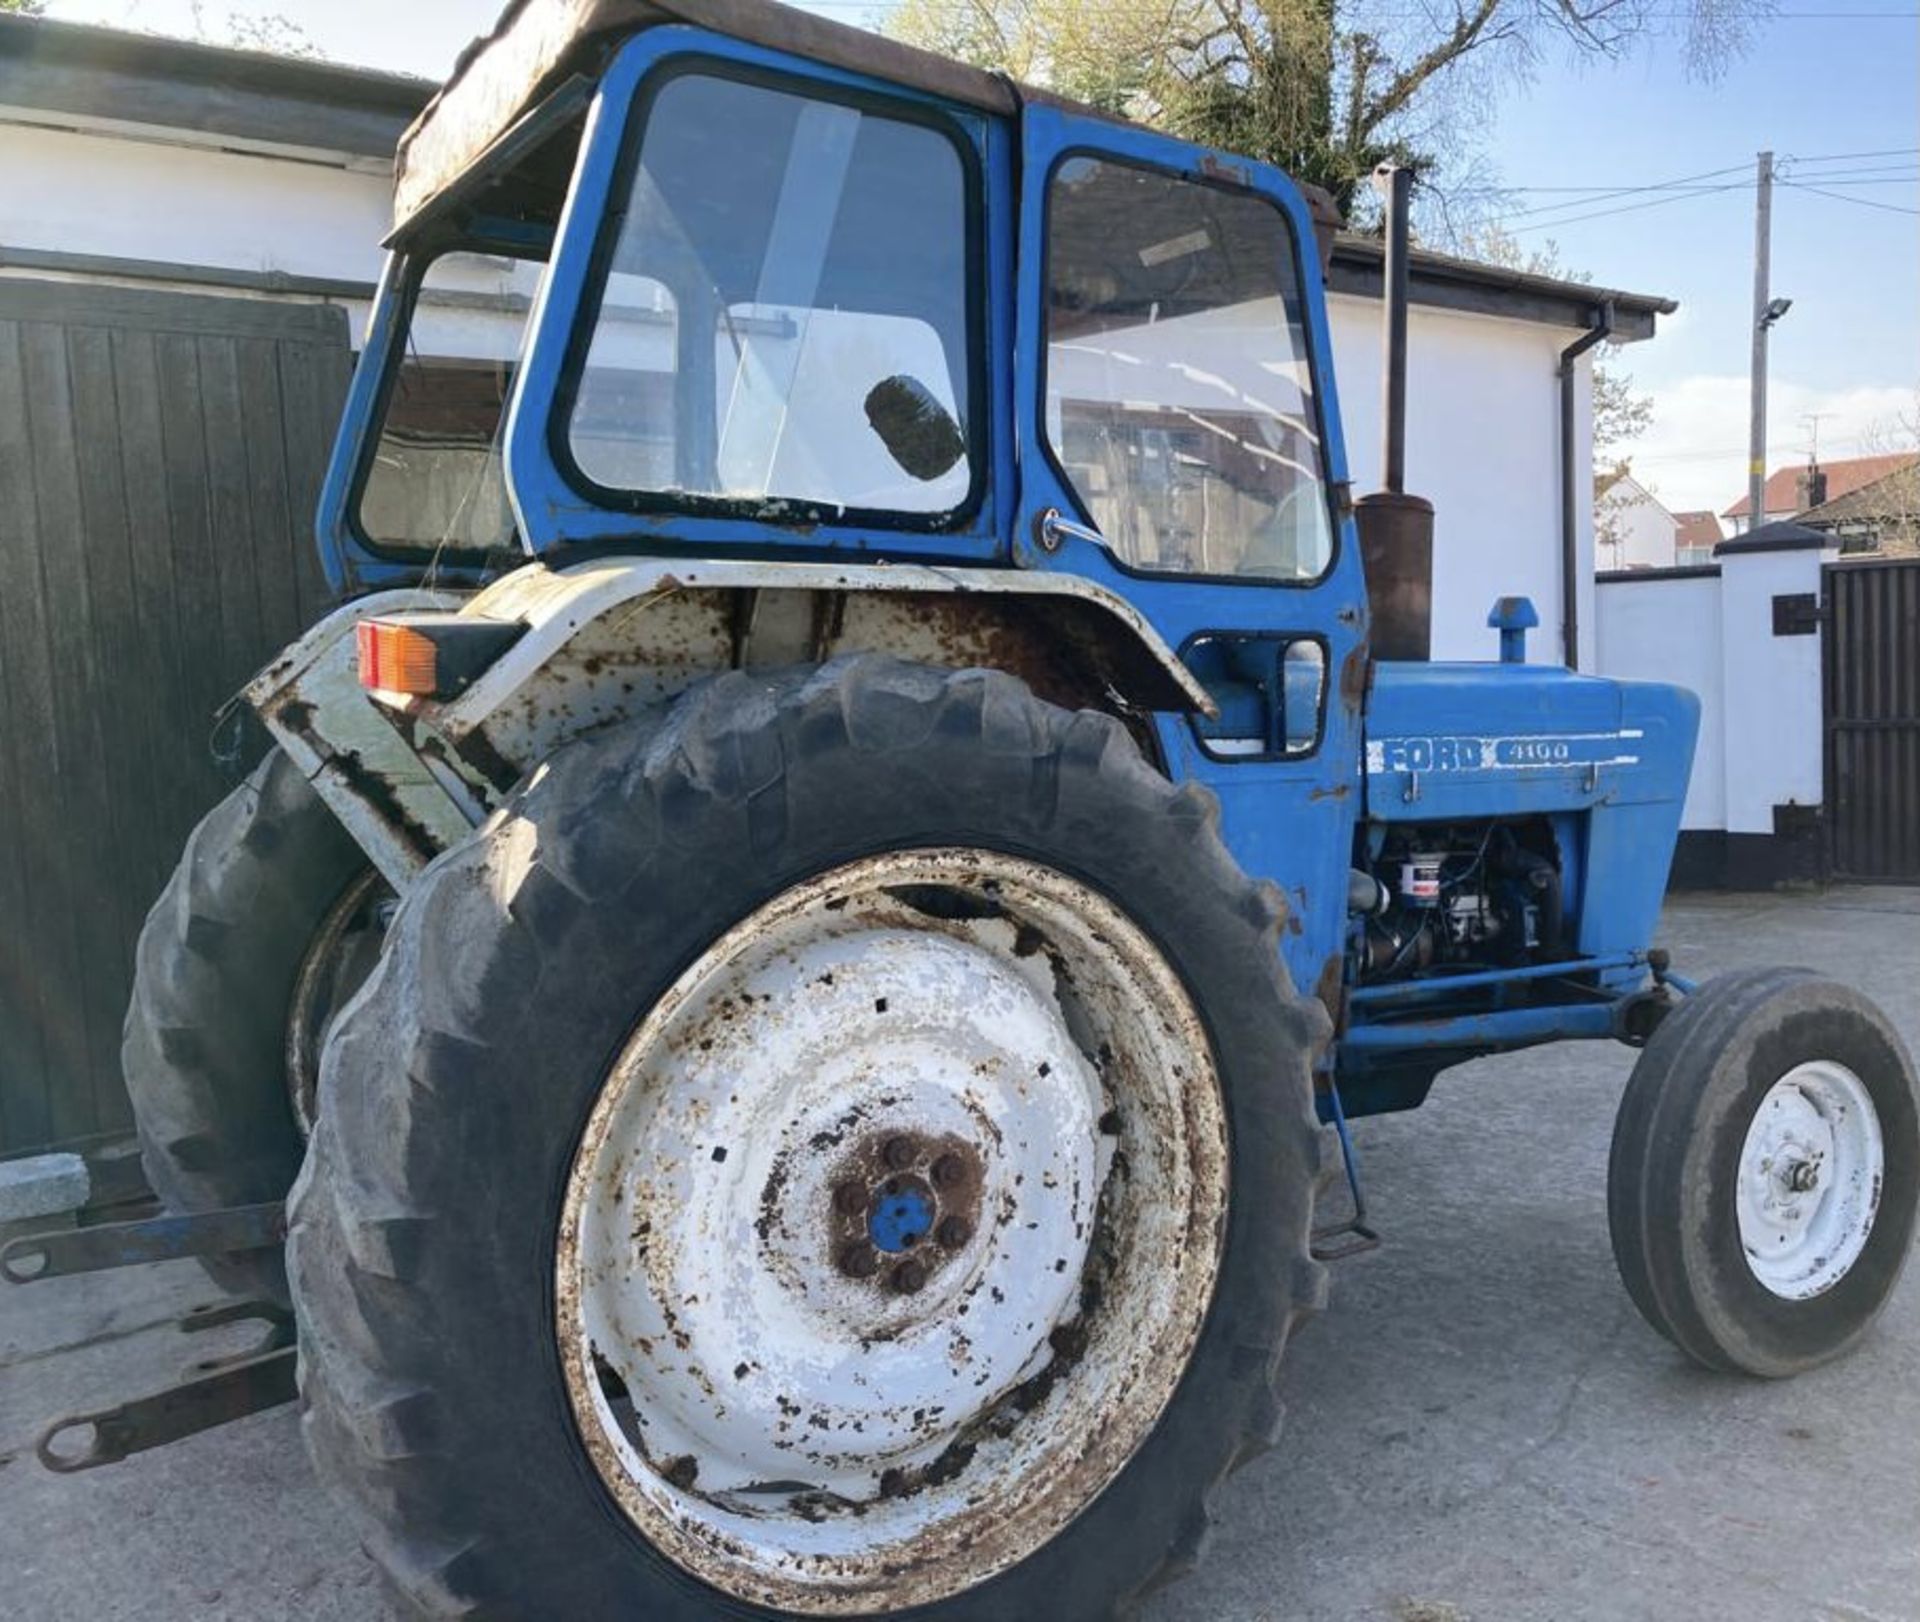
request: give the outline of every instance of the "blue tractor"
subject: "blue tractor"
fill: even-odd
[[[1794,969],[1689,984],[1651,947],[1697,730],[1692,695],[1528,661],[1524,600],[1495,604],[1484,664],[1426,659],[1431,510],[1398,487],[1352,501],[1329,346],[1317,207],[1282,174],[762,0],[522,0],[467,56],[401,144],[392,250],[326,487],[319,542],[344,606],[264,669],[247,693],[276,747],[199,832],[143,935],[126,1054],[152,1180],[225,1280],[292,1305],[311,1454],[403,1596],[426,1616],[1091,1618],[1111,1615],[1196,1558],[1214,1486],[1276,1437],[1281,1350],[1324,1295],[1326,1257],[1370,1243],[1347,1120],[1420,1105],[1438,1072],[1479,1056],[1577,1037],[1641,1046],[1610,1160],[1611,1232],[1627,1290],[1678,1349],[1710,1367],[1778,1377],[1841,1353],[1885,1303],[1912,1240],[1920,1147],[1912,1066],[1886,1019],[1851,989]],[[1405,270],[1404,184],[1393,181],[1391,270]]]

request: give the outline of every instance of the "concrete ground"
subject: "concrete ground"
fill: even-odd
[[[1911,1274],[1870,1341],[1841,1364],[1783,1385],[1697,1372],[1637,1318],[1615,1276],[1605,1227],[1604,1172],[1612,1116],[1632,1055],[1587,1044],[1506,1057],[1451,1073],[1419,1114],[1364,1123],[1358,1131],[1385,1249],[1336,1268],[1331,1310],[1298,1339],[1287,1361],[1288,1435],[1224,1493],[1217,1533],[1203,1569],[1147,1606],[1149,1622],[1518,1622],[1577,1619],[1920,1622],[1920,1269]],[[54,1477],[34,1462],[30,1441],[45,1417],[158,1386],[204,1349],[166,1326],[213,1292],[190,1263],[11,1290],[0,1304],[0,1612],[13,1619],[380,1622],[387,1614],[371,1567],[331,1514],[302,1457],[292,1410],[273,1411],[90,1475]],[[1689,974],[1771,963],[1808,963],[1876,996],[1920,1051],[1920,891],[1849,889],[1823,896],[1690,898],[1669,908],[1662,937]]]

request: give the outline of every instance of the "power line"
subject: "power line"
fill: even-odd
[[[1542,205],[1514,211],[1506,218],[1519,219],[1538,214],[1612,201],[1618,198],[1687,188],[1691,191],[1711,191],[1723,188],[1697,184],[1745,171],[1747,166],[1742,164],[1658,182],[1611,188],[1596,188],[1593,195],[1586,195],[1566,202]],[[1549,188],[1524,188],[1510,188],[1522,192]]]
[[[1661,207],[1707,195],[1747,189],[1749,182],[1732,182],[1718,186],[1688,189],[1673,195],[1661,196],[1611,209],[1601,210],[1554,219],[1530,222],[1513,228],[1513,234],[1552,229],[1580,222]],[[1504,222],[1494,222],[1504,227]]]
[[[1812,163],[1888,157],[1906,157],[1920,154],[1920,146],[1908,148],[1820,155],[1793,155],[1791,161],[1798,163]]]
[[[1920,210],[1825,190],[1816,186],[1790,180],[1781,180],[1782,185],[1823,197],[1867,208],[1920,218]]]

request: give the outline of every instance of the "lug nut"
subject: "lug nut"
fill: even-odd
[[[926,1270],[918,1261],[907,1260],[896,1266],[891,1275],[890,1281],[893,1288],[897,1293],[910,1294],[919,1291],[926,1281]]]
[[[937,1187],[950,1188],[958,1184],[965,1176],[965,1167],[959,1155],[951,1152],[942,1155],[935,1161],[931,1169],[932,1180]]]
[[[849,1277],[860,1279],[872,1277],[877,1270],[878,1263],[873,1247],[865,1243],[855,1243],[847,1246],[840,1252],[839,1263],[841,1271]]]
[[[887,1140],[882,1149],[883,1158],[888,1167],[895,1170],[903,1170],[912,1165],[917,1155],[917,1147],[910,1137],[899,1136]]]
[[[963,1218],[956,1215],[949,1215],[940,1222],[936,1230],[936,1239],[943,1248],[951,1250],[963,1247],[971,1236],[971,1225]]]
[[[860,1214],[866,1207],[868,1199],[868,1191],[859,1182],[845,1181],[836,1186],[833,1196],[834,1208],[844,1215],[852,1216]]]

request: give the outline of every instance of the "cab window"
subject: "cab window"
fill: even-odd
[[[718,507],[763,516],[856,514],[929,525],[950,519],[970,504],[979,469],[970,381],[969,161],[948,129],[916,117],[753,81],[686,71],[666,80],[643,106],[643,121],[565,418],[565,448],[581,481],[603,494],[695,510]]]
[[[1048,198],[1045,431],[1054,456],[1089,519],[1124,566],[1134,570],[1303,582],[1319,578],[1332,560],[1332,535],[1292,235],[1282,210],[1257,195],[1104,158],[1068,156],[1054,170]]]
[[[512,546],[515,530],[501,461],[501,434],[531,304],[544,265],[458,250],[442,254],[429,263],[411,298],[404,339],[387,380],[378,434],[361,482],[357,515],[361,536],[376,550],[397,554],[471,555],[497,553]]]

